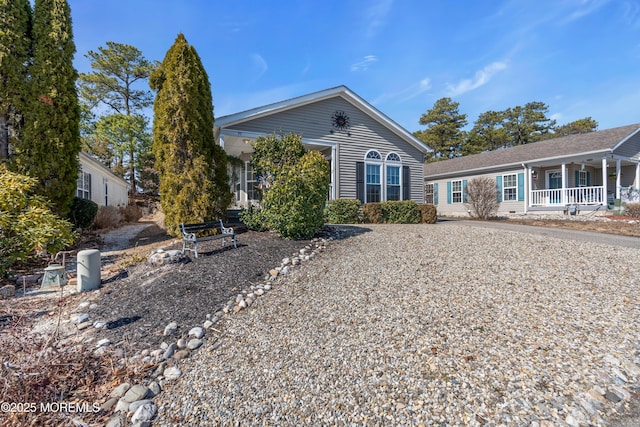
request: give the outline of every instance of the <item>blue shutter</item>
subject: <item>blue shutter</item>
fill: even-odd
[[[525,197],[524,190],[524,173],[519,173],[517,177],[518,188],[517,189],[518,194],[517,199],[519,201],[524,201]]]
[[[447,204],[451,204],[452,202],[452,186],[451,181],[448,181],[447,184]]]
[[[462,183],[462,199],[463,203],[466,203],[467,201],[467,194],[466,189],[468,181],[467,180],[463,180]]]
[[[438,183],[434,183],[434,190],[433,201],[434,205],[437,205],[438,203]]]
[[[356,198],[364,204],[365,187],[364,166],[364,162],[356,162]]]
[[[411,200],[411,177],[410,170],[409,166],[404,165],[402,168],[402,186],[403,184],[402,193],[402,200]]]
[[[590,172],[588,170],[586,173],[586,184],[587,186],[591,186],[590,176]]]
[[[497,197],[497,201],[501,202],[502,200],[502,176],[496,176],[496,187]]]
[[[576,170],[575,173],[575,180],[574,187],[579,187],[579,175],[580,175],[578,170]]]

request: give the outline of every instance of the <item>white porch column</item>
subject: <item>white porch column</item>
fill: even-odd
[[[566,163],[562,162],[561,169],[562,189],[561,198],[561,202],[564,206],[565,205],[567,204],[566,183]]]
[[[224,149],[224,135],[220,134],[219,139],[220,143],[220,147]]]
[[[528,208],[531,200],[532,178],[532,168],[526,164],[524,168],[525,172],[525,176],[524,203],[524,211],[525,215],[528,211]]]
[[[606,157],[602,159],[602,176],[603,196],[602,194],[603,200],[603,204],[605,207],[608,206],[608,187],[607,183],[608,179],[607,164],[607,159]]]
[[[616,163],[616,199],[620,199],[621,179],[621,160],[617,158]]]
[[[336,168],[337,150],[335,144],[331,149],[331,199],[334,200],[337,198],[336,195],[337,188],[336,172]]]
[[[640,191],[640,163],[636,163],[635,178],[635,189],[636,191]]]

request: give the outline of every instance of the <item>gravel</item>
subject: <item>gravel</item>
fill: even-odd
[[[638,291],[640,256],[638,249],[449,223],[432,225],[373,225],[360,228],[354,237],[331,243],[318,257],[270,283],[274,288],[237,314],[228,314],[217,325],[219,334],[214,340],[209,335],[196,356],[180,361],[181,378],[163,383],[163,392],[154,399],[159,411],[152,425],[533,425],[606,425],[636,400],[640,377],[640,299]]]

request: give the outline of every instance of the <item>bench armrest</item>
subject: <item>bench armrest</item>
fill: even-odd
[[[235,234],[233,228],[229,227],[224,227],[222,220],[220,220],[220,226],[222,235],[223,234]]]
[[[196,234],[194,233],[183,232],[183,239],[187,241],[190,241],[195,242],[197,239]]]

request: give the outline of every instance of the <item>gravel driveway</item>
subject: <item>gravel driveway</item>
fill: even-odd
[[[276,279],[273,290],[258,299],[249,309],[228,317],[221,339],[207,343],[197,355],[183,362],[184,377],[164,384],[164,392],[158,396],[159,415],[154,425],[487,425],[612,425],[606,421],[627,409],[640,389],[640,295],[638,291],[640,253],[637,249],[452,223],[429,225],[375,225],[362,227],[359,235],[329,245],[322,254],[284,278]]]

